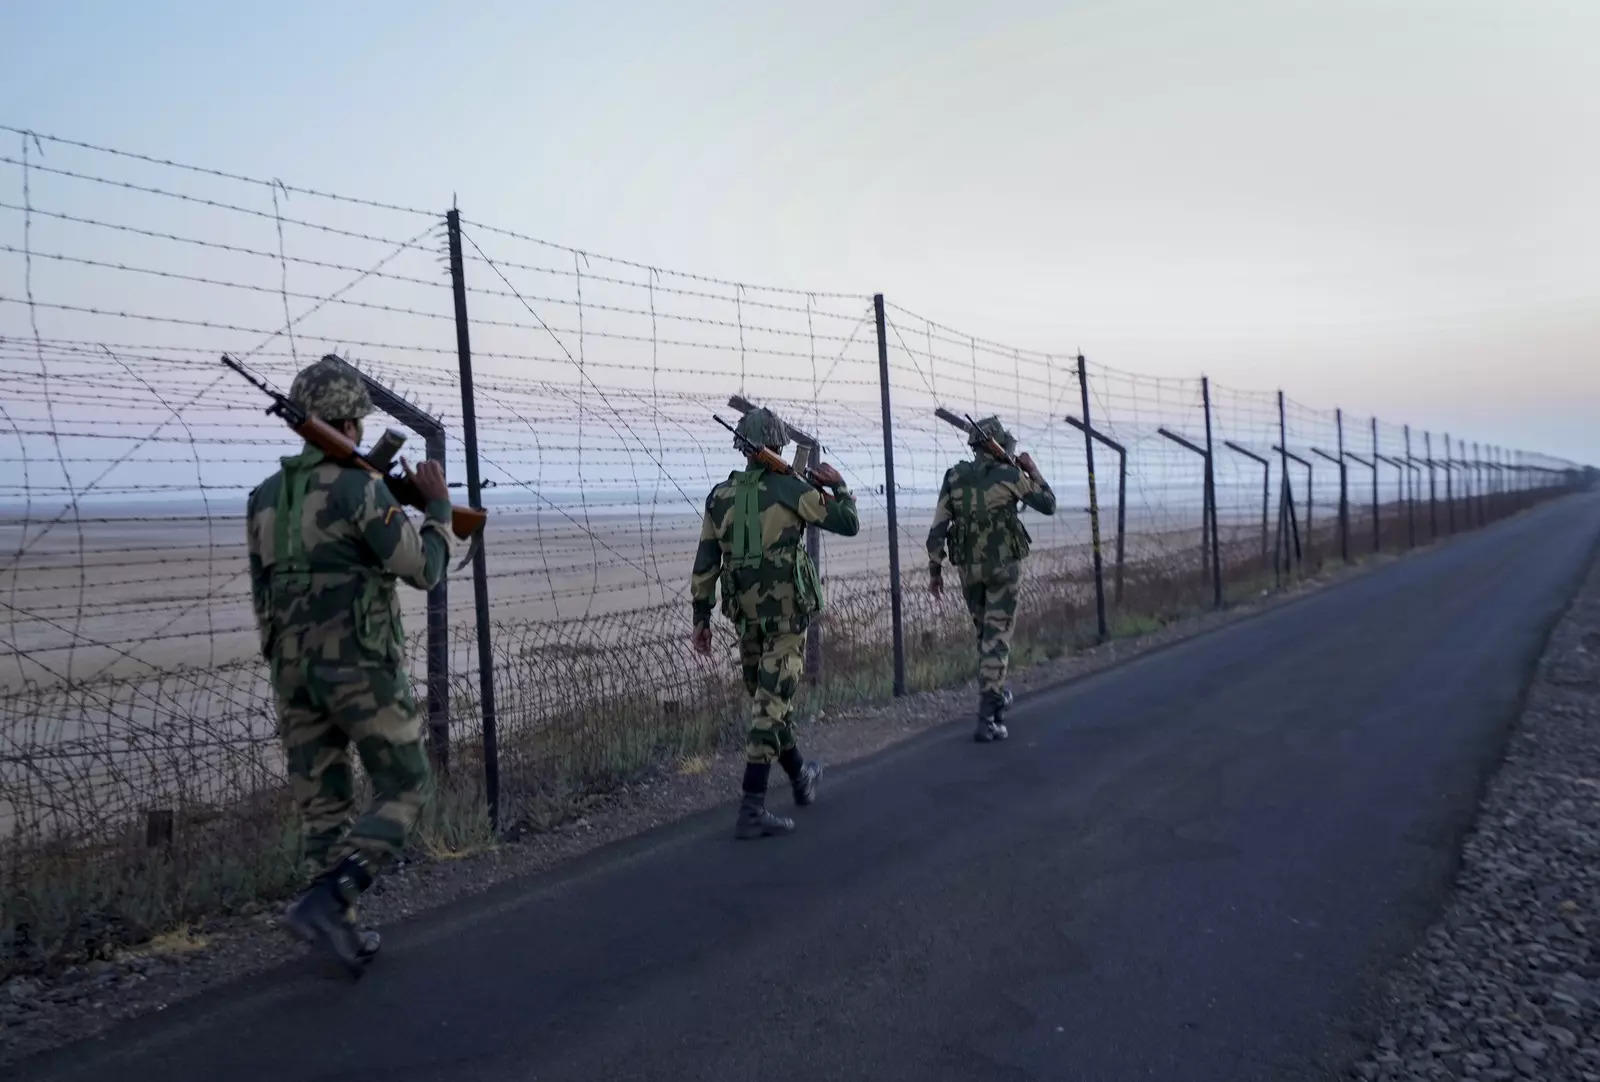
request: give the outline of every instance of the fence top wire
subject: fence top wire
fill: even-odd
[[[491,225],[479,221],[463,219],[462,223],[485,233],[497,235],[566,253],[586,261],[592,259],[645,272],[654,276],[665,275],[742,291],[755,291],[797,298],[807,297],[823,299],[870,301],[872,296],[864,293],[845,291],[813,290],[790,287],[764,285],[667,268],[572,247],[517,231]],[[561,273],[545,268],[524,268],[545,270],[549,273]],[[643,283],[632,282],[623,284],[642,285]]]
[[[1009,358],[1017,356],[1036,364],[1053,366],[1066,357],[1076,358],[1076,351],[1053,353],[1039,350],[1027,349],[970,334],[931,319],[893,302],[886,301],[885,307],[898,313],[904,317],[940,331],[942,336],[936,336],[940,341],[965,347],[976,345]]]
[[[443,212],[290,184],[277,178],[258,177],[115,148],[2,123],[0,130],[22,137],[199,175],[342,203],[442,220]],[[573,255],[587,261],[593,259],[642,271],[654,276],[666,276],[734,289],[798,298],[869,300],[869,294],[854,291],[818,290],[759,284],[658,266],[565,245],[521,232],[463,218],[463,223],[483,231]],[[262,210],[222,203],[186,194],[0,155],[1,162],[43,172],[206,205],[218,209],[281,220],[285,223],[381,242],[385,239],[352,233],[318,223],[281,216]],[[550,268],[525,267],[550,273],[562,273]]]
[[[287,184],[279,180],[255,177],[104,146],[0,123],[0,130],[47,142],[193,173],[320,198],[378,209],[438,218],[439,212]]]

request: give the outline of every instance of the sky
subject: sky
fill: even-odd
[[[1147,0],[1040,3],[573,4],[279,3],[250,10],[219,4],[60,2],[7,4],[0,12],[0,123],[406,205],[444,208],[455,198],[469,217],[642,262],[761,283],[873,293],[978,335],[1158,375],[1208,375],[1231,386],[1286,390],[1300,402],[1350,407],[1586,462],[1600,462],[1600,201],[1593,197],[1600,123],[1600,3]]]

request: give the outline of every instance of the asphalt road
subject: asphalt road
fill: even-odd
[[[732,806],[602,852],[559,874],[506,885],[472,904],[388,930],[386,953],[365,980],[352,987],[303,962],[120,1029],[104,1041],[23,1065],[19,1077],[302,1082],[333,1080],[907,1079],[1255,1080],[1328,1078],[1352,1057],[1377,976],[1421,932],[1441,902],[1483,778],[1495,761],[1533,662],[1600,536],[1600,497],[1568,498],[1314,596],[1017,705],[1008,744],[973,746],[965,718],[831,776],[794,837],[754,844],[731,841]]]

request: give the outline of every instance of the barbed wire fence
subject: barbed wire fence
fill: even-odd
[[[1401,549],[1488,522],[1574,483],[1570,463],[1504,454],[1358,417],[1196,379],[1158,378],[979,338],[865,293],[784,289],[699,275],[575,249],[458,215],[350,197],[2,127],[14,141],[0,202],[0,700],[0,963],[137,935],[140,918],[115,900],[133,878],[157,883],[165,916],[192,909],[219,876],[217,850],[273,853],[232,878],[245,894],[289,881],[292,841],[274,709],[250,609],[243,512],[248,492],[294,450],[294,437],[218,359],[228,352],[283,389],[301,366],[330,351],[348,358],[395,406],[394,425],[425,416],[452,483],[475,462],[489,515],[481,591],[452,582],[429,598],[406,591],[405,618],[434,753],[462,802],[488,808],[500,830],[560,820],[585,796],[738,739],[743,700],[730,631],[709,663],[690,653],[688,580],[706,491],[740,464],[713,415],[737,392],[815,432],[860,501],[861,533],[820,538],[827,606],[805,713],[964,679],[976,665],[961,602],[928,594],[926,534],[945,469],[965,452],[965,438],[932,410],[1001,416],[1057,489],[1057,514],[1024,516],[1033,540],[1017,652],[1024,662],[1147,628],[1223,599],[1240,600],[1341,559]],[[476,405],[470,431],[461,404],[468,389]],[[1090,487],[1085,427],[1097,455]]]

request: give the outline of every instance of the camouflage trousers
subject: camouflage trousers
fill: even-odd
[[[1007,674],[1023,567],[1019,561],[1005,564],[959,568],[964,598],[977,632],[979,661],[979,685],[981,693],[999,693]]]
[[[291,789],[302,819],[303,858],[308,876],[315,876],[353,854],[360,856],[374,873],[403,849],[429,792],[430,774],[422,740],[421,718],[403,665],[328,664],[288,662],[273,666],[280,735],[284,745]],[[352,742],[373,788],[372,801],[353,824],[354,776],[350,748]]]
[[[753,697],[750,729],[747,738],[747,763],[769,764],[777,760],[786,749],[795,747],[795,738],[789,720],[793,701],[803,670],[805,632],[764,632],[757,628],[746,628],[740,638],[741,669],[746,690]]]

